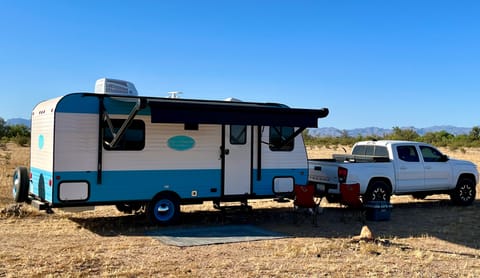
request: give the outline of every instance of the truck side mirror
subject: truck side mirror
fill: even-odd
[[[442,154],[439,161],[442,162],[446,162],[450,159],[449,158],[447,155],[443,154]]]

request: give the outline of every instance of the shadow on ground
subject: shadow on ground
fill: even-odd
[[[472,206],[464,207],[453,206],[449,200],[431,198],[424,201],[413,202],[395,203],[391,212],[390,221],[366,221],[364,212],[334,205],[329,205],[322,208],[322,212],[317,216],[318,225],[314,226],[311,221],[313,217],[306,212],[298,223],[294,223],[293,209],[289,207],[262,209],[253,209],[252,211],[232,210],[226,212],[218,211],[198,211],[182,213],[181,222],[174,227],[184,228],[208,226],[212,225],[245,224],[255,225],[273,231],[283,233],[292,237],[349,238],[358,234],[363,225],[368,225],[378,238],[404,238],[428,236],[434,237],[471,248],[480,249],[480,202],[476,201]],[[116,236],[120,235],[145,236],[147,232],[165,228],[153,225],[147,222],[144,215],[126,215],[113,217],[100,217],[96,216],[86,217],[70,217],[69,219],[75,222],[80,226],[102,236]]]

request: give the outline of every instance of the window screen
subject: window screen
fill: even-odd
[[[293,150],[294,146],[294,140],[290,140],[289,142],[286,142],[286,139],[293,135],[294,131],[293,127],[284,127],[272,126],[270,127],[269,138],[269,142],[270,150],[275,151],[289,151]]]
[[[131,124],[127,129],[123,135],[113,148],[111,147],[104,142],[111,142],[113,139],[113,135],[106,121],[104,123],[103,133],[104,143],[104,148],[107,150],[142,150],[145,145],[145,125],[143,121],[139,120],[133,120]],[[113,119],[111,120],[114,132],[117,133],[122,125],[124,121],[123,119]]]

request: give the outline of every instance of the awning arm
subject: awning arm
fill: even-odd
[[[134,118],[140,109],[145,106],[145,102],[141,99],[135,99],[136,102],[134,106],[130,112],[126,120],[125,120],[120,128],[117,133],[114,132],[114,128],[110,118],[107,111],[105,109],[104,114],[104,116],[108,126],[113,136],[113,139],[109,142],[105,141],[104,143],[110,147],[110,148],[114,148],[119,141],[123,136],[125,132],[130,125],[133,121]]]
[[[284,140],[284,141],[281,145],[280,147],[282,147],[288,144],[292,141],[293,141],[295,137],[296,137],[303,132],[306,128],[307,127],[301,127],[297,129],[294,133]]]

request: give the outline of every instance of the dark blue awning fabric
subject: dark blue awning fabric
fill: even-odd
[[[269,126],[310,127],[318,127],[318,119],[326,117],[329,112],[327,108],[319,109],[302,109],[292,108],[279,104],[240,102],[214,101],[189,100],[181,99],[172,99],[158,100],[148,100],[151,111],[151,119],[152,123],[181,123],[204,124],[225,124]]]

